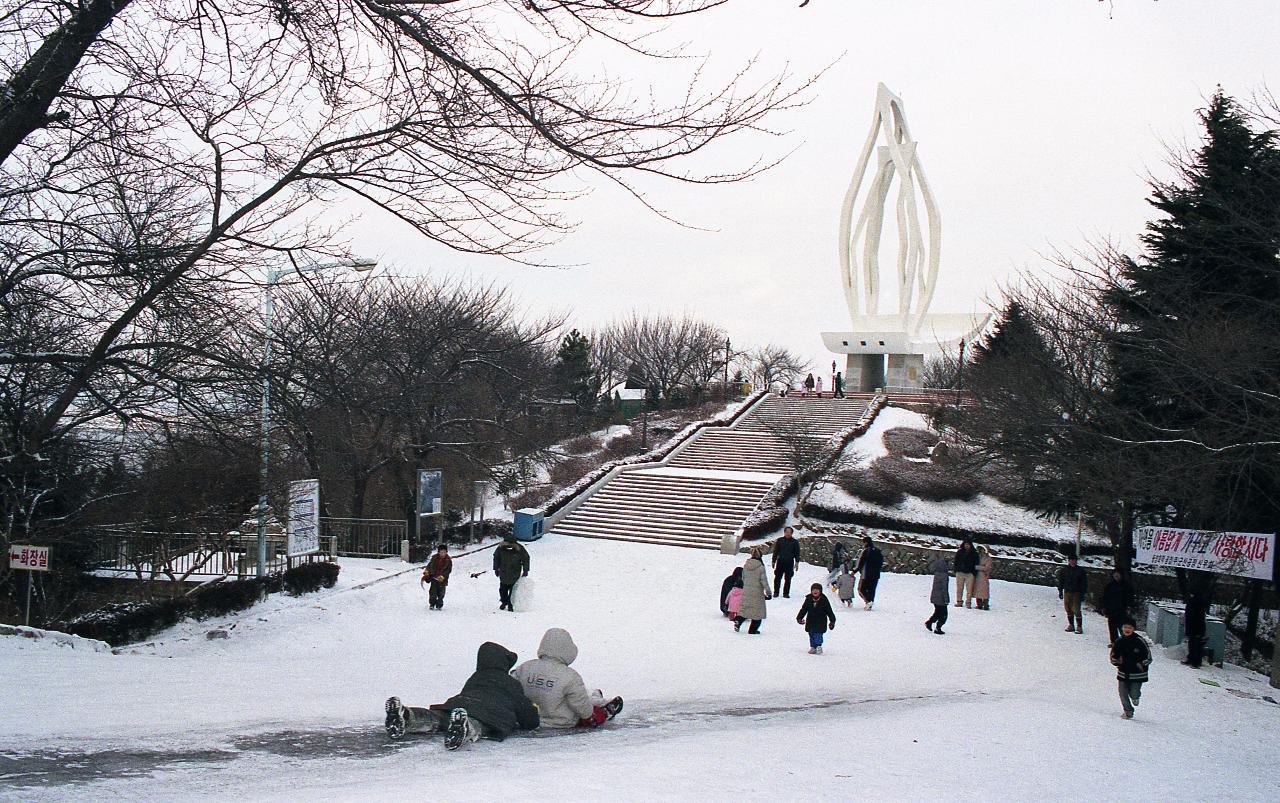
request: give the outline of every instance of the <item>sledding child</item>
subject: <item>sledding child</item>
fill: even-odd
[[[839,599],[847,607],[851,607],[857,585],[854,576],[848,572],[847,567],[844,567],[836,580],[835,584]]]
[[[828,598],[824,595],[821,583],[814,583],[811,587],[811,592],[806,597],[797,617],[797,623],[804,625],[808,633],[810,645],[809,654],[822,654],[824,635],[828,628],[834,630],[836,619]]]

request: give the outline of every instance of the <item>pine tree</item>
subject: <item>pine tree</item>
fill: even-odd
[[[1280,433],[1280,406],[1274,402],[1280,368],[1280,156],[1274,131],[1255,132],[1239,106],[1219,90],[1200,116],[1206,133],[1201,147],[1184,159],[1176,181],[1154,185],[1151,203],[1162,215],[1146,227],[1141,257],[1121,260],[1117,285],[1105,296],[1119,323],[1111,347],[1116,377],[1109,393],[1117,414],[1109,426],[1126,442],[1151,442],[1146,457],[1185,465],[1182,482],[1176,474],[1161,491],[1183,525],[1210,528],[1276,527],[1280,467],[1274,448],[1250,448],[1247,443],[1267,440],[1258,433]]]
[[[558,359],[556,367],[557,385],[566,396],[573,399],[585,413],[593,410],[599,389],[596,385],[592,363],[592,345],[591,340],[574,329],[562,339],[557,355]]]

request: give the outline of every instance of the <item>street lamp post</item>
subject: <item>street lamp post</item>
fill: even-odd
[[[363,272],[371,270],[378,264],[373,260],[355,259],[291,267],[267,271],[264,287],[263,309],[264,325],[264,348],[261,366],[262,380],[261,419],[260,496],[257,508],[257,562],[256,575],[259,579],[265,576],[267,563],[267,539],[266,534],[267,516],[270,510],[268,498],[269,474],[270,388],[270,363],[271,357],[273,304],[272,289],[283,278],[290,275],[308,273],[334,268],[348,268]]]

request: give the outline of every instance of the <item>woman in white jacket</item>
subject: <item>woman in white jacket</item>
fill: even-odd
[[[623,707],[622,697],[615,697],[606,703],[599,689],[589,693],[579,672],[569,668],[579,653],[568,631],[561,628],[550,628],[545,632],[538,649],[538,658],[527,661],[512,670],[511,675],[521,683],[526,695],[538,706],[542,727],[555,728],[596,727],[617,715]]]

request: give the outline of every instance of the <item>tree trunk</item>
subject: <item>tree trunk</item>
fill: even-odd
[[[1259,611],[1261,602],[1261,581],[1252,578],[1248,583],[1248,590],[1247,594],[1248,606],[1246,630],[1241,647],[1242,654],[1245,659],[1251,658],[1256,644]]]
[[[1128,578],[1132,576],[1133,541],[1133,518],[1130,504],[1122,501],[1119,525],[1119,531],[1115,545],[1114,565],[1121,573],[1123,577]]]
[[[18,68],[6,84],[0,84],[0,164],[6,159],[27,136],[51,122],[48,111],[89,48],[131,0],[83,0],[67,20],[47,36],[37,51]]]

